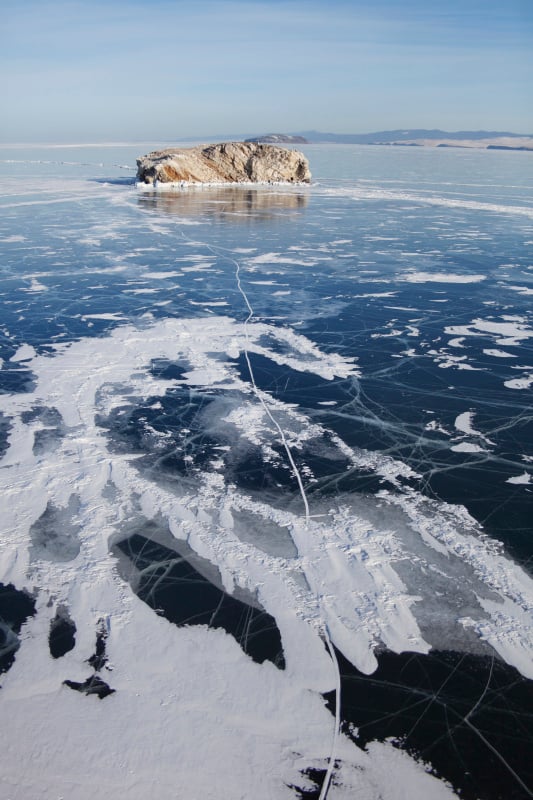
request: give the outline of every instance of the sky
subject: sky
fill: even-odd
[[[343,133],[359,133],[398,128],[440,128],[446,130],[502,130],[533,135],[533,0],[255,0],[1,0],[2,43],[0,49],[0,90],[3,97],[0,142],[78,142],[167,140],[224,135],[314,130]]]

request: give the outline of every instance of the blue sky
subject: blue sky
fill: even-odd
[[[402,0],[159,0],[3,0],[1,8],[0,89],[4,98],[1,141],[122,141],[313,129],[338,132],[365,132],[389,128],[497,129],[533,134],[533,0]]]

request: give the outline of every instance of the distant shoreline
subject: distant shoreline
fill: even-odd
[[[523,139],[517,139],[510,143],[507,139],[503,141],[499,139],[473,140],[414,140],[410,141],[372,142],[366,143],[380,146],[407,147],[417,147],[450,148],[485,150],[516,151],[526,151],[533,152],[533,139],[528,139],[524,137]]]
[[[271,134],[255,137],[258,140],[274,139],[288,143],[304,142],[308,144],[353,144],[401,146],[442,147],[533,151],[533,135],[515,133],[504,131],[460,131],[452,132],[435,129],[404,129],[398,130],[381,131],[362,134],[340,134],[315,131],[304,131],[297,134]]]
[[[394,138],[386,132],[371,134],[321,134],[314,131],[305,142],[299,141],[287,134],[284,142],[281,138],[276,141],[282,146],[337,145],[357,145],[385,147],[440,148],[533,152],[533,136],[522,136],[515,134],[469,138],[460,138],[455,134],[448,134],[440,137],[428,135],[405,138]],[[241,135],[193,137],[179,139],[157,137],[137,141],[69,142],[0,142],[0,149],[59,149],[124,147],[147,148],[162,145],[173,147],[182,144],[194,145],[198,143],[211,144],[226,142],[258,141],[263,137],[245,137]]]

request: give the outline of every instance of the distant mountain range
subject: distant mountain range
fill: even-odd
[[[206,137],[174,141],[208,141],[214,142],[231,141],[241,141],[286,144],[308,144],[323,143],[402,146],[443,147],[533,151],[533,134],[521,134],[504,131],[458,131],[450,132],[437,129],[399,129],[361,134],[344,134],[321,132],[313,130],[289,133],[247,134],[235,134],[211,137],[209,141]]]
[[[500,131],[463,131],[449,132],[436,129],[399,129],[390,131],[382,131],[364,134],[344,134],[326,133],[315,131],[305,131],[288,137],[295,139],[299,137],[309,143],[326,143],[353,144],[421,147],[443,147],[533,151],[533,136]]]
[[[418,140],[482,141],[489,139],[500,139],[504,138],[515,139],[533,138],[533,134],[518,134],[510,132],[492,131],[467,131],[449,132],[437,129],[399,129],[397,130],[381,131],[363,134],[346,134],[326,133],[315,131],[304,131],[294,135],[302,136],[310,143],[328,142],[333,143],[362,144],[370,144],[410,142]]]

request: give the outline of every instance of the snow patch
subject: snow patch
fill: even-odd
[[[429,282],[463,284],[478,283],[485,280],[487,276],[480,274],[473,274],[439,273],[417,272],[407,272],[400,278],[411,283],[424,283]]]
[[[505,481],[510,484],[521,485],[526,485],[532,483],[532,475],[525,470],[521,475],[510,477]]]

